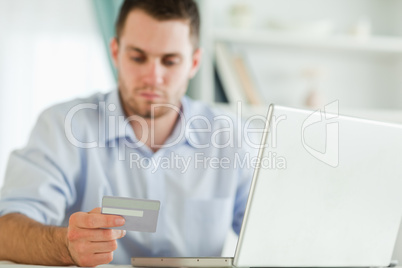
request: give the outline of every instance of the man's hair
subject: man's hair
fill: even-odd
[[[194,49],[198,48],[199,43],[200,21],[200,17],[197,5],[193,0],[125,0],[120,10],[115,27],[117,41],[121,37],[127,18],[130,12],[136,9],[141,9],[152,17],[160,21],[177,19],[189,21],[190,31],[190,39],[193,45]]]

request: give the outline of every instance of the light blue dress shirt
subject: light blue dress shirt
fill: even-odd
[[[165,145],[155,153],[136,138],[128,121],[139,118],[125,118],[119,98],[118,90],[104,94],[97,94],[85,99],[78,99],[51,107],[41,114],[25,148],[13,152],[10,157],[0,200],[0,215],[16,212],[22,213],[43,224],[67,226],[70,215],[78,211],[88,211],[100,206],[103,195],[160,200],[161,206],[156,233],[127,232],[126,236],[119,240],[113,263],[118,264],[128,264],[132,256],[220,256],[229,228],[239,233],[243,217],[253,170],[248,161],[257,154],[242,141],[239,123],[235,117],[226,117],[202,103],[183,97],[180,118]]]

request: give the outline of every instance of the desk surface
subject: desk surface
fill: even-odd
[[[16,264],[11,262],[5,261],[0,261],[0,268],[4,268],[8,267],[13,268],[45,268],[43,267],[50,268],[61,268],[64,266],[48,266],[30,265]],[[132,266],[130,265],[101,265],[96,267],[107,268],[117,268],[115,267],[122,268],[132,268]],[[70,268],[76,267],[77,266],[66,266]]]
[[[0,261],[0,268],[4,268],[8,267],[13,268],[63,268],[63,266],[44,266],[32,265],[28,265],[16,264],[11,262],[5,261]],[[107,268],[134,268],[130,265],[101,265],[99,266],[96,267]],[[78,266],[65,266],[71,268],[77,267]],[[393,268],[402,268],[402,266],[397,266]]]
[[[63,266],[44,266],[32,265],[28,265],[16,264],[11,262],[5,261],[0,261],[0,268],[4,268],[8,267],[13,268],[63,268]],[[101,265],[96,267],[107,268],[132,268],[132,266],[130,265]],[[65,266],[71,268],[77,267],[78,266]],[[393,268],[402,268],[402,266],[397,266]]]

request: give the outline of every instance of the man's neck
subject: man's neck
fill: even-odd
[[[179,116],[174,110],[157,118],[145,118],[146,126],[141,125],[138,121],[130,121],[132,127],[136,137],[146,145],[154,152],[158,151],[165,143],[169,137],[172,133],[174,129]],[[145,126],[148,129],[144,129]]]

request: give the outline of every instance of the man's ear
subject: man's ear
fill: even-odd
[[[193,78],[199,69],[201,62],[203,52],[201,48],[198,48],[198,49],[194,51],[192,58],[192,65],[189,75],[190,80],[192,78]]]
[[[110,44],[110,50],[113,62],[115,67],[117,68],[118,59],[119,45],[117,40],[115,36],[114,38],[111,39]]]

